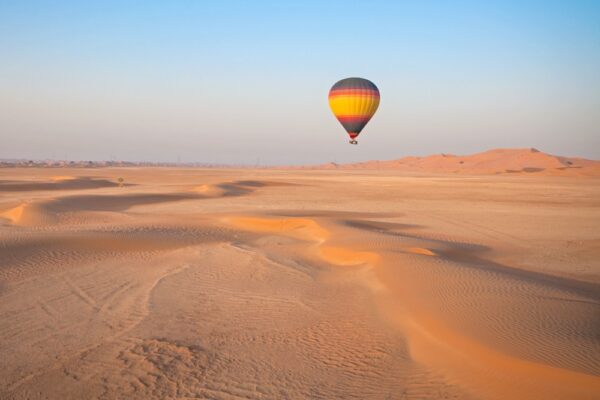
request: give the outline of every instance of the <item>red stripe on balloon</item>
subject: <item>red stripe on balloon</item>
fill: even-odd
[[[331,90],[329,93],[329,97],[342,96],[370,96],[379,98],[380,94],[378,91],[369,89],[339,89],[335,90]]]
[[[369,115],[363,115],[359,116],[355,115],[347,115],[345,116],[336,116],[339,121],[342,122],[362,122],[370,120],[371,116]]]

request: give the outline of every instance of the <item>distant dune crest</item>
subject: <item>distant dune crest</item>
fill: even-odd
[[[480,153],[463,156],[448,154],[439,154],[422,157],[409,156],[395,160],[381,161],[371,161],[347,164],[331,163],[313,166],[301,167],[311,169],[336,169],[395,170],[411,172],[452,173],[479,174],[528,174],[551,175],[588,176],[600,176],[600,161],[552,155],[540,151],[534,148],[526,148],[524,149],[494,149]]]

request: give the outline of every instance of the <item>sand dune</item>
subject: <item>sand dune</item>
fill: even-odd
[[[62,176],[54,176],[49,179],[51,180],[41,182],[32,180],[30,181],[18,181],[10,180],[0,181],[0,192],[7,191],[13,192],[18,191],[66,190],[88,189],[97,188],[118,187],[119,183],[108,180],[88,177]]]
[[[118,172],[131,186],[24,190],[22,182],[44,183],[37,171],[0,171],[5,182],[21,182],[0,193],[0,322],[0,399],[158,398],[271,399],[341,398],[386,399],[596,399],[600,393],[600,338],[598,334],[600,306],[600,272],[597,228],[600,218],[598,186],[594,178],[566,179],[547,177],[524,180],[518,176],[464,177],[449,175],[418,177],[381,173],[309,171],[142,169]],[[47,184],[77,181],[77,171],[65,170],[64,179],[47,175]],[[478,168],[494,171],[494,161],[486,155]],[[91,182],[116,172],[98,169]]]
[[[54,215],[43,207],[38,204],[32,203],[22,203],[22,204],[4,211],[0,212],[0,218],[4,218],[14,225],[29,226],[46,225],[55,222],[56,219]]]
[[[247,181],[200,185],[186,192],[156,193],[132,193],[106,194],[84,194],[65,196],[43,200],[29,201],[0,211],[0,218],[7,220],[14,225],[29,226],[40,226],[54,224],[59,220],[72,220],[72,213],[93,212],[122,212],[138,206],[180,201],[242,196],[250,194],[258,188],[276,185],[287,185],[283,183],[277,183],[254,181]],[[21,191],[22,187],[20,185],[16,191]]]
[[[245,180],[243,181],[237,181],[214,184],[205,184],[194,187],[192,191],[203,195],[209,197],[238,196],[245,195],[251,193],[258,188],[273,186],[287,186],[291,184],[283,182],[274,182],[250,180]]]
[[[310,169],[338,169],[393,170],[432,173],[498,174],[525,174],[571,176],[600,176],[600,161],[589,160],[576,158],[550,155],[533,148],[525,149],[497,149],[475,154],[463,156],[448,154],[442,154],[423,157],[407,157],[396,160],[384,161],[372,161],[349,164],[337,164],[333,163],[308,167]]]

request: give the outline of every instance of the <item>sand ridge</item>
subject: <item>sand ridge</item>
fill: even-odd
[[[549,175],[554,176],[600,176],[600,161],[571,157],[556,156],[542,152],[534,148],[526,148],[524,149],[494,149],[470,155],[461,156],[450,154],[439,154],[422,157],[405,157],[397,160],[381,161],[377,160],[357,163],[343,164],[332,163],[314,166],[298,167],[302,169],[317,169],[380,170],[395,170],[407,172],[441,173],[482,174]]]
[[[248,217],[229,217],[224,219],[224,222],[228,223],[240,228],[256,232],[264,232],[280,234],[318,243],[317,252],[322,259],[332,264],[339,265],[362,265],[366,264],[371,266],[377,263],[379,257],[376,253],[363,251],[357,251],[350,248],[333,246],[324,244],[331,237],[331,233],[322,227],[314,220],[306,218],[270,218]]]
[[[47,181],[31,180],[0,180],[0,192],[23,191],[21,192],[37,191],[74,190],[103,188],[118,187],[120,183],[98,177],[76,176],[52,176]]]
[[[183,192],[155,193],[142,192],[136,193],[122,193],[104,194],[79,194],[55,197],[44,199],[29,200],[17,206],[0,211],[0,217],[15,225],[28,226],[41,226],[54,224],[61,218],[62,214],[71,214],[75,212],[113,212],[126,211],[137,206],[179,201],[241,196],[247,195],[262,187],[277,185],[285,185],[285,183],[252,181],[252,180],[214,184],[204,184]],[[78,181],[76,177],[59,177],[58,181]],[[87,186],[77,186],[79,190]],[[36,183],[37,187],[43,183]],[[55,180],[56,176],[50,179]],[[20,191],[21,187],[15,190]]]

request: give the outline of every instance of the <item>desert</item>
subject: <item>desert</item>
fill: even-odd
[[[21,1],[0,1],[0,400],[349,400],[600,400],[600,1],[389,1],[271,1]]]
[[[565,165],[542,160],[545,170],[524,170],[515,160],[528,156],[536,161],[541,153],[517,149],[502,159],[496,155],[469,171],[448,171],[436,161],[413,168],[273,168],[263,169],[147,167],[107,168],[2,168],[0,172],[0,399],[148,399],[153,398],[288,399],[595,399],[600,395],[600,177],[587,172],[593,161],[565,173]]]

